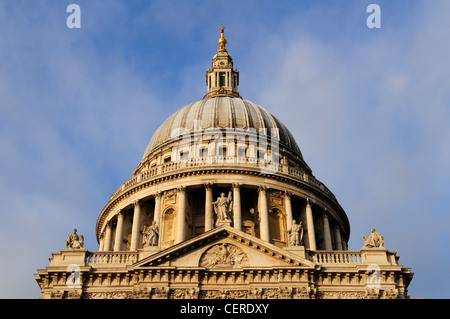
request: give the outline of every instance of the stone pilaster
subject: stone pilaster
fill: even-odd
[[[161,221],[160,222],[161,216],[161,200],[162,196],[161,192],[157,192],[155,195],[155,199],[154,214],[154,221],[156,222],[156,226],[160,227]]]
[[[309,199],[307,199],[306,204],[306,211],[307,231],[308,235],[309,249],[313,250],[317,250],[315,235],[314,224],[312,210],[311,203]]]
[[[328,211],[327,213],[326,207],[325,209],[322,216],[323,217],[323,221],[324,237],[325,250],[332,250],[332,243],[331,234],[328,216]]]
[[[104,244],[103,246],[103,250],[105,251],[109,251],[111,250],[112,232],[112,225],[111,221],[108,221],[106,225],[105,238]]]
[[[140,237],[141,225],[141,208],[140,201],[136,200],[134,204],[134,211],[132,229],[132,234],[131,239],[130,250],[133,251],[137,250],[139,248],[138,245]]]
[[[213,204],[212,184],[208,183],[204,185],[205,189],[205,232],[211,230],[213,227]]]
[[[270,242],[269,222],[268,207],[267,198],[266,187],[261,185],[258,189],[258,201],[259,205],[260,225],[260,235],[261,239]]]
[[[233,191],[233,227],[238,230],[242,230],[241,210],[241,200],[240,191],[241,185],[236,183],[233,183],[232,187]]]
[[[179,195],[178,202],[177,223],[177,228],[176,243],[180,243],[186,239],[186,187],[182,186],[178,188],[178,197]]]
[[[342,241],[341,233],[340,232],[340,228],[338,224],[335,224],[333,228],[334,230],[334,235],[336,246],[336,250],[344,250],[344,249]]]
[[[293,218],[292,213],[291,196],[290,192],[286,191],[284,195],[285,202],[286,216],[287,222],[287,226],[288,230],[292,225],[292,222]]]
[[[117,215],[117,221],[115,237],[114,250],[115,251],[121,251],[122,249],[123,240],[124,216],[123,212],[119,211]]]

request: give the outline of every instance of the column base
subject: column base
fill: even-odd
[[[388,250],[384,248],[364,248],[360,250],[362,258],[362,263],[365,264],[388,265],[392,265],[391,264],[388,259]]]
[[[86,262],[86,255],[88,250],[84,248],[80,248],[78,249],[63,249],[59,252],[55,253],[52,253],[52,257],[49,258],[50,262],[50,266],[67,266],[75,264],[80,266],[85,266]]]
[[[283,249],[290,252],[300,256],[304,258],[306,258],[305,247],[303,246],[289,246],[287,247],[283,247]]]
[[[158,246],[148,246],[141,249],[138,249],[139,255],[138,260],[141,260],[156,253],[160,251],[162,249]]]
[[[216,227],[219,227],[223,225],[231,226],[231,220],[219,220],[217,221],[216,222]]]

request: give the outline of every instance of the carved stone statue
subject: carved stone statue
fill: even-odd
[[[82,235],[78,235],[77,233],[77,229],[73,229],[73,233],[69,234],[66,240],[66,247],[70,249],[78,249],[83,248],[84,242],[84,238]]]
[[[230,191],[227,198],[224,193],[221,193],[220,197],[217,198],[217,201],[213,202],[215,212],[217,216],[217,221],[231,221],[230,215],[231,211],[232,192]]]
[[[151,246],[157,246],[158,244],[159,234],[159,230],[157,224],[156,226],[156,221],[153,221],[151,225],[141,233],[145,236],[144,237],[143,243],[144,247]]]
[[[372,228],[370,234],[367,238],[363,233],[362,236],[365,242],[363,248],[385,248],[383,247],[384,243],[384,237],[379,235],[380,234],[374,230],[376,229]]]
[[[292,222],[292,227],[287,230],[284,231],[289,234],[289,246],[298,246],[302,245],[303,241],[303,233],[302,220],[298,225],[294,219]]]

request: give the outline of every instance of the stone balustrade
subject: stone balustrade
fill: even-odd
[[[346,265],[351,266],[364,264],[365,262],[362,251],[339,251],[321,250],[311,251],[308,251],[308,259],[317,264],[330,266],[333,265],[342,267]],[[88,251],[86,254],[86,266],[91,266],[95,268],[117,266],[124,266],[131,265],[139,260],[139,252],[121,251],[116,252],[112,251]],[[395,252],[384,252],[387,256],[389,263],[396,266],[398,257],[396,256]]]
[[[324,251],[309,251],[310,260],[318,264],[333,264],[342,266],[344,264],[362,264],[362,255],[360,251],[328,251],[322,250]]]
[[[261,169],[261,174],[268,173],[286,175],[291,178],[313,186],[320,189],[333,198],[335,198],[334,194],[321,182],[314,177],[292,167],[278,163],[265,165],[258,158],[250,161],[247,157],[244,163],[228,161],[228,158],[221,158],[221,160],[216,159],[209,161],[201,160],[203,161],[175,162],[165,163],[160,165],[154,166],[138,174],[134,175],[117,189],[110,198],[110,200],[118,196],[123,192],[132,187],[142,182],[161,176],[168,174],[175,171],[181,172],[185,169],[199,168],[206,169],[215,169],[223,167],[241,169]]]
[[[352,267],[356,265],[365,265],[368,261],[365,255],[370,254],[379,258],[378,254],[385,256],[384,259],[389,265],[397,265],[398,257],[395,252],[390,252],[386,250],[378,250],[373,250],[356,251],[338,250],[307,250],[308,259],[319,265],[346,267]],[[68,259],[59,257],[58,256],[74,254],[85,256],[85,265],[95,268],[111,267],[132,265],[140,259],[139,252],[137,251],[106,251],[65,250],[55,254],[57,258],[55,261],[58,265],[62,264],[61,260]],[[73,263],[74,259],[70,262]]]
[[[86,265],[91,266],[96,268],[101,267],[118,266],[122,265],[123,266],[130,265],[138,261],[139,253],[137,252],[128,252],[123,251],[117,252],[111,251],[107,252],[103,251],[89,251],[86,255]],[[310,260],[318,264],[333,264],[342,266],[346,264],[363,264],[361,251],[332,251],[320,250],[318,251],[309,251],[308,255]]]
[[[128,252],[121,251],[117,252],[111,251],[105,252],[107,251],[96,251],[94,252],[88,252],[86,255],[86,265],[91,266],[96,268],[100,267],[123,266],[130,265],[134,263],[138,260],[138,252]]]

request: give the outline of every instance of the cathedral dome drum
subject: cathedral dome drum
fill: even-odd
[[[273,115],[264,108],[241,97],[238,91],[239,73],[225,47],[226,42],[222,29],[218,52],[213,57],[210,69],[206,71],[206,93],[204,97],[181,108],[173,114],[156,130],[131,178],[122,185],[111,197],[99,217],[96,230],[100,250],[134,250],[143,248],[146,242],[143,230],[155,226],[158,230],[158,240],[153,244],[163,249],[223,225],[227,225],[280,247],[290,246],[290,230],[294,224],[302,227],[300,244],[310,249],[345,250],[350,230],[347,216],[330,190],[314,177],[290,131]]]

